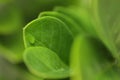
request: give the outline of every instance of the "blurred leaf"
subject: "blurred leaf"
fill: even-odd
[[[120,76],[120,68],[116,66],[112,65],[114,66],[112,66],[102,73],[101,72],[100,76],[97,77],[96,80],[119,80],[120,78],[119,74]]]
[[[90,12],[91,17],[92,15],[93,22],[95,26],[94,27],[97,33],[100,38],[108,48],[111,52],[111,53],[114,57],[115,58],[118,60],[120,59],[119,52],[119,42],[120,44],[119,36],[120,28],[119,30],[120,22],[119,24],[120,16],[120,10],[119,8],[120,0],[108,0],[110,1],[106,0],[86,0],[89,1],[85,3],[88,4],[86,5],[87,7]],[[91,5],[87,6],[89,4]],[[81,0],[83,1],[85,0]]]
[[[4,5],[0,4],[0,35],[3,34],[1,35],[6,35],[7,33],[7,35],[18,31],[19,28],[20,30],[20,26],[21,28],[23,24],[22,23],[22,17],[20,9],[18,8],[17,7],[14,3],[8,3],[10,4],[6,4]]]
[[[74,6],[70,7],[66,7],[68,8],[62,7],[56,7],[54,10],[67,16],[70,18],[79,25],[79,27],[84,31],[82,32],[89,33],[91,35],[95,37],[97,36],[96,33],[96,32],[93,26],[94,26],[91,21],[91,17],[87,10],[83,8],[75,7],[77,6]]]
[[[14,64],[12,64],[4,59],[0,56],[0,77],[3,77],[1,78],[3,79],[0,78],[0,80],[40,80],[44,80],[42,79],[37,77],[28,72],[26,68],[24,70],[22,66],[21,68],[20,64],[19,66]]]
[[[0,0],[0,6],[2,4],[6,4],[11,2],[15,0]]]
[[[0,36],[0,55],[7,59],[8,60],[13,63],[18,63],[23,61],[23,58],[22,57],[24,48],[22,36],[22,32],[20,31],[16,32],[18,33],[12,35],[6,36]]]
[[[72,49],[71,60],[71,65],[72,71],[73,77],[72,75],[72,80],[119,80],[119,78],[116,79],[116,77],[118,75],[120,74],[120,73],[118,74],[118,72],[114,70],[112,70],[112,66],[114,66],[115,65],[113,57],[112,58],[110,54],[109,56],[109,53],[100,42],[95,39],[90,37],[91,36],[84,35],[80,35],[79,37],[75,39]],[[113,73],[117,74],[117,75],[114,75],[108,77],[107,75],[115,74]]]

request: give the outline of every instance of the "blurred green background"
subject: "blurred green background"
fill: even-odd
[[[68,6],[72,4],[76,4],[74,3],[75,1],[73,0],[0,0],[0,80],[37,80],[37,78],[30,74],[27,70],[22,60],[22,56],[24,48],[24,46],[22,36],[22,28],[30,21],[36,18],[37,18],[38,14],[43,11],[50,11],[56,6]],[[38,80],[40,80],[39,78]]]

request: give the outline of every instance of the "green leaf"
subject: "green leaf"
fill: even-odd
[[[69,69],[67,65],[65,65],[57,55],[56,53],[47,48],[43,47],[31,47],[29,48],[28,48],[25,50],[24,59],[25,62],[30,71],[34,74],[40,77],[50,79],[60,78],[64,78],[69,76]]]
[[[72,19],[70,17],[58,12],[53,11],[49,12],[51,11],[47,12],[49,11],[40,13],[39,17],[37,18],[40,18],[44,16],[52,16],[57,18],[63,21],[68,27],[71,31],[74,37],[75,36],[79,33],[82,32],[81,27],[80,29],[80,25],[79,25]]]
[[[62,21],[57,18],[48,16],[44,16],[46,17],[42,17],[31,22],[24,28],[23,37],[24,35],[24,41],[26,48],[29,47],[34,46],[32,47],[39,46],[43,46],[48,48],[56,53],[63,61],[64,62],[67,64],[69,64],[69,56],[71,44],[73,40],[73,37],[71,32],[66,24]]]
[[[102,43],[95,39],[87,35],[82,35],[78,36],[75,40],[72,48],[71,57],[71,63],[72,73],[73,77],[72,75],[72,80],[105,80],[109,80],[110,77],[112,80],[116,80],[116,79],[115,75],[107,77],[109,78],[107,79],[106,79],[107,75],[107,73],[105,72],[109,71],[108,74],[108,75],[112,73],[112,67],[115,63],[114,64],[114,60],[106,49],[102,44]],[[118,72],[114,71],[115,74],[118,74],[116,73]]]
[[[120,25],[119,21],[120,19],[120,8],[119,10],[120,4],[119,6],[120,1],[118,0],[108,0],[110,1],[106,0],[87,0],[91,3],[90,6],[86,6],[89,8],[87,9],[91,11],[90,13],[94,22],[93,22],[95,26],[94,26],[97,33],[100,38],[108,48],[111,52],[111,53],[114,57],[115,58],[118,60],[120,59],[119,48],[119,44],[120,42],[119,37],[120,27],[119,29]],[[90,4],[88,3],[86,2],[86,4]]]

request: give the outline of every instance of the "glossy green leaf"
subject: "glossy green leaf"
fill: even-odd
[[[44,17],[42,17],[31,22],[24,28],[24,34],[23,32],[24,36],[23,34],[24,38],[24,41],[26,48],[29,47],[34,46],[32,47],[37,46],[43,46],[48,48],[55,52],[56,52],[57,55],[67,64],[69,64],[69,56],[71,44],[73,40],[73,37],[71,32],[65,23],[58,19],[54,17],[46,16]]]
[[[95,39],[90,37],[91,36],[84,35],[80,35],[79,37],[75,39],[72,49],[71,60],[72,76],[73,74],[72,79],[73,80],[118,80],[119,78],[116,79],[116,76],[119,77],[120,73],[119,73],[111,68],[115,65],[113,57],[112,57],[106,49],[101,43],[102,42],[100,42]],[[111,74],[115,74],[114,73],[118,75],[113,75]],[[110,76],[111,75],[113,76]]]
[[[34,74],[40,77],[51,79],[60,78],[64,78],[69,76],[69,70],[68,66],[64,64],[60,58],[58,57],[56,53],[47,48],[43,47],[32,47],[28,48],[25,50],[24,59],[25,62],[30,71]]]
[[[73,35],[74,36],[75,36],[79,33],[83,31],[81,30],[80,25],[77,24],[74,20],[67,16],[63,14],[58,12],[53,11],[49,12],[51,11],[47,12],[44,12],[40,13],[39,18],[43,17],[44,16],[52,16],[57,18],[63,21],[68,27],[71,31]]]

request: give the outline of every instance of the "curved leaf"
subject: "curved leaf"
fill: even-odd
[[[51,79],[52,77],[52,79],[57,78],[57,79],[60,78],[64,78],[69,76],[69,69],[67,65],[65,65],[57,55],[56,53],[47,48],[43,47],[31,47],[29,48],[28,48],[25,50],[24,59],[25,62],[30,71],[36,75],[40,77]]]
[[[74,36],[76,36],[78,33],[82,32],[82,31],[80,27],[80,25],[76,24],[76,22],[67,16],[61,13],[53,11],[49,12],[44,12],[40,13],[39,18],[40,18],[44,16],[52,16],[57,18],[63,21],[68,27],[71,31],[73,35]]]
[[[54,17],[46,16],[44,17],[39,18],[41,19],[37,19],[28,24],[24,29],[24,42],[27,49],[27,47],[36,46],[43,46],[48,48],[57,53],[58,56],[67,64],[69,64],[69,53],[72,41],[73,41],[73,37],[71,32],[68,28],[66,24],[60,20]]]

